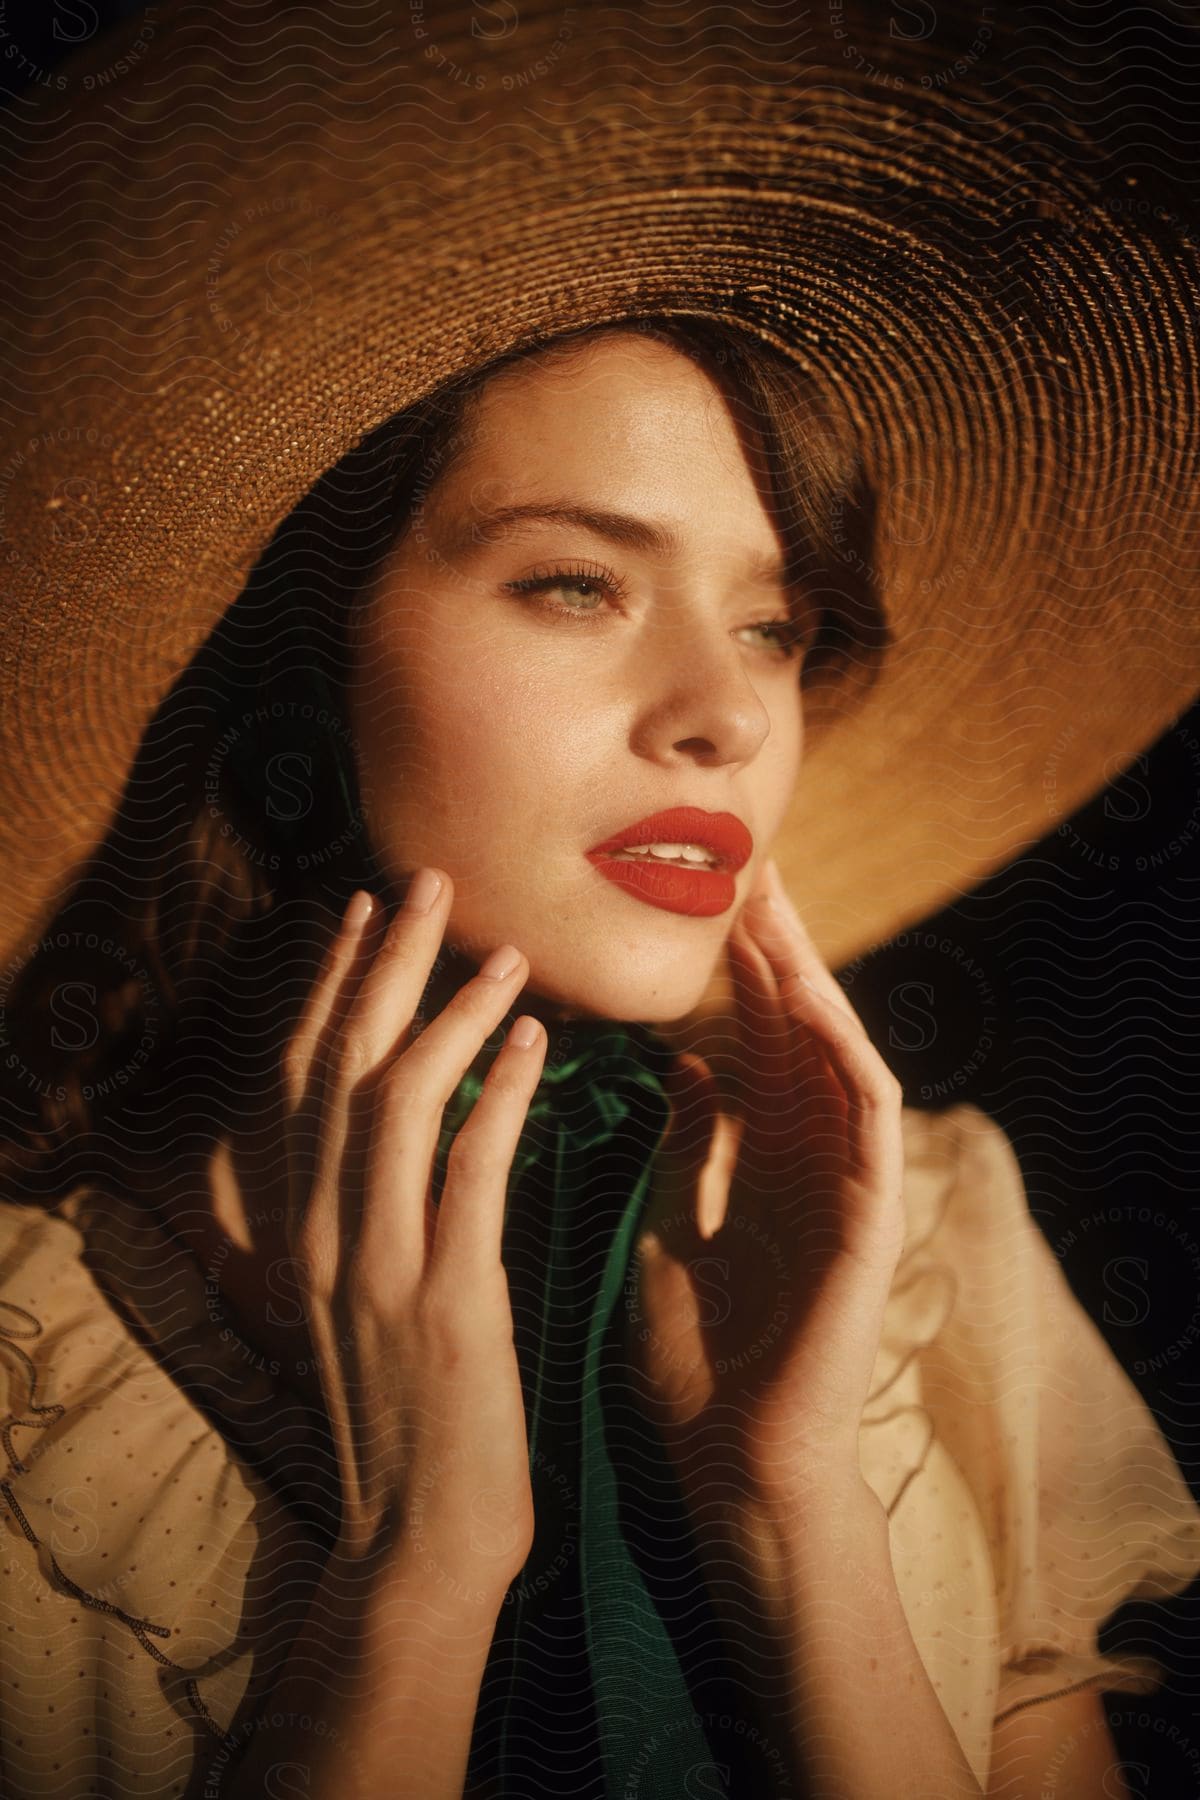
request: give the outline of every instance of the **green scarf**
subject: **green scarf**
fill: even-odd
[[[556,1297],[566,1303],[573,1286],[565,1226],[582,1201],[589,1157],[614,1137],[630,1114],[633,1089],[648,1095],[655,1123],[644,1160],[607,1248],[600,1285],[588,1322],[581,1395],[579,1572],[588,1656],[603,1755],[607,1800],[675,1800],[693,1790],[688,1778],[705,1771],[704,1793],[718,1795],[717,1768],[668,1630],[627,1545],[619,1523],[618,1477],[608,1450],[598,1376],[601,1347],[627,1274],[640,1218],[648,1199],[653,1158],[666,1127],[669,1110],[662,1082],[650,1065],[665,1053],[645,1029],[602,1021],[552,1028],[545,1066],[514,1156],[510,1205],[523,1173],[548,1155],[554,1157],[554,1209],[542,1306],[542,1332]],[[468,1073],[447,1107],[439,1140],[435,1194],[440,1196],[449,1146],[482,1089],[482,1078]],[[531,1472],[540,1447],[544,1368],[540,1355],[527,1419]],[[515,1654],[518,1664],[529,1652],[518,1627]],[[659,1452],[659,1469],[666,1471],[665,1452]]]

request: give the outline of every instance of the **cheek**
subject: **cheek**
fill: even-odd
[[[491,802],[527,817],[531,801],[543,812],[553,802],[548,779],[553,772],[556,786],[574,759],[572,751],[595,739],[579,709],[578,673],[544,660],[534,669],[526,643],[506,643],[499,633],[440,635],[429,631],[393,630],[384,637],[362,669],[363,689],[371,709],[368,750],[387,767],[422,771],[420,782],[409,788],[416,804],[435,805],[448,790],[460,805],[468,793],[474,807]]]
[[[800,777],[803,758],[803,731],[801,707],[798,695],[793,706],[785,695],[778,707],[773,710],[771,731],[749,780],[757,783],[757,799],[760,817],[765,833],[773,835],[787,814],[796,792]]]
[[[803,754],[803,711],[799,691],[781,695],[779,702],[772,710],[772,720],[768,746],[775,744],[775,754],[770,760],[774,781],[788,785],[793,784],[798,776]]]
[[[804,743],[803,701],[797,691],[794,702],[794,706],[789,713],[790,725],[790,765],[793,783],[798,779],[803,761]]]

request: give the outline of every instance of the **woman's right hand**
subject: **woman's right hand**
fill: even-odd
[[[412,1021],[440,947],[452,897],[451,879],[438,869],[442,887],[425,913],[406,905],[388,924],[376,900],[370,917],[355,923],[352,902],[282,1057],[281,1074],[288,1119],[289,1243],[305,1292],[309,1330],[339,1458],[342,1492],[341,1555],[356,1561],[372,1550],[400,1548],[444,1579],[501,1595],[529,1555],[534,1525],[523,1398],[501,1244],[508,1176],[546,1053],[546,1033],[528,1014],[518,1018],[490,1068],[482,1092],[451,1146],[440,1205],[433,1202],[433,1164],[444,1107],[467,1068],[514,1003],[529,973],[526,957],[507,945],[509,968],[497,978],[483,967],[415,1036]],[[513,1041],[526,1020],[534,1028],[528,1048]]]

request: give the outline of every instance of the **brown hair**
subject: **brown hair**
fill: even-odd
[[[470,442],[472,404],[494,373],[529,354],[571,357],[607,331],[645,333],[695,359],[719,385],[787,552],[790,571],[821,607],[822,625],[800,672],[808,743],[827,725],[826,697],[871,685],[889,640],[881,608],[869,582],[872,500],[850,422],[838,403],[775,348],[711,320],[656,315],[630,318],[520,347],[384,422],[327,472],[276,530],[241,593],[160,706],[145,735],[111,829],[31,955],[0,992],[0,1171],[29,1198],[50,1198],[85,1180],[151,1181],[163,1158],[215,1140],[229,1095],[261,1072],[263,1042],[280,1045],[310,980],[318,938],[337,920],[355,886],[379,886],[367,838],[344,691],[348,616],[388,549],[408,530],[421,500]]]

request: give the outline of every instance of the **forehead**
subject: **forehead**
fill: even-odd
[[[697,360],[680,349],[632,333],[622,332],[546,349],[503,367],[481,385],[472,408],[474,422],[483,436],[503,442],[515,409],[548,422],[557,420],[565,432],[586,432],[593,421],[620,422],[635,442],[670,431],[694,433],[705,426],[721,441],[733,434],[733,422],[720,386]]]
[[[675,348],[627,331],[530,355],[502,368],[481,385],[464,414],[459,456],[448,471],[442,497],[492,507],[570,488],[613,507],[655,506],[705,519],[714,529],[723,518],[739,518],[739,535],[744,536],[751,517],[759,539],[773,534],[762,507],[760,437],[743,421],[736,425],[721,387],[696,359]],[[713,509],[714,486],[722,504]]]

